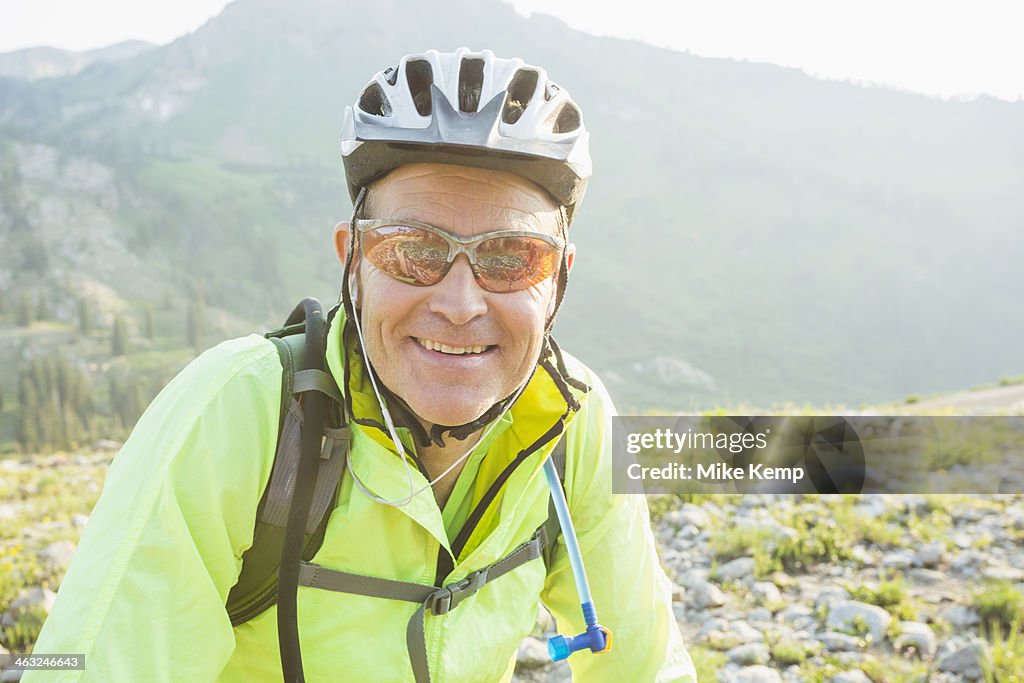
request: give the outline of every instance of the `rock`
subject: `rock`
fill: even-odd
[[[747,666],[736,673],[733,679],[733,683],[781,683],[782,679],[779,673],[773,669],[763,665]]]
[[[715,585],[705,581],[694,586],[688,591],[687,596],[692,604],[699,608],[717,607],[725,604],[726,599],[724,593]]]
[[[7,611],[0,615],[0,627],[8,628],[16,625],[18,616],[23,612],[34,609],[41,608],[45,614],[49,614],[56,598],[55,592],[43,588],[37,587],[22,590],[16,598],[9,603]]]
[[[829,631],[817,637],[827,650],[835,652],[858,651],[863,645],[863,641],[856,637],[848,634]]]
[[[71,561],[76,549],[76,544],[68,540],[55,542],[50,544],[40,551],[39,558],[45,563],[57,568],[65,569]]]
[[[16,669],[9,669],[0,674],[0,683],[18,683],[21,679],[23,671]]]
[[[14,610],[22,610],[41,606],[47,614],[51,611],[56,598],[56,593],[44,588],[37,587],[23,590],[9,605],[9,609]]]
[[[850,596],[846,590],[841,588],[831,587],[822,590],[815,599],[814,604],[815,610],[821,609],[823,606],[829,608],[833,605],[839,602],[848,601]]]
[[[837,674],[830,679],[830,683],[871,683],[871,681],[861,670],[849,670]]]
[[[875,556],[862,545],[855,545],[851,551],[851,559],[859,564],[866,566],[877,566],[877,560]]]
[[[678,577],[678,583],[686,588],[691,590],[700,584],[707,582],[709,573],[707,569],[691,568],[681,573]]]
[[[943,619],[950,623],[951,626],[958,630],[964,629],[979,624],[981,620],[979,614],[972,609],[961,605],[955,605],[944,610],[939,614]]]
[[[527,637],[521,644],[518,650],[516,658],[517,666],[527,669],[533,669],[542,667],[551,662],[548,652],[546,643],[534,637]]]
[[[775,584],[770,582],[755,582],[751,589],[751,594],[757,603],[761,605],[780,602],[781,598],[781,594]]]
[[[982,571],[982,575],[985,579],[993,581],[999,581],[1018,582],[1024,580],[1024,571],[1013,567],[1003,566],[987,567]]]
[[[722,583],[738,581],[754,575],[755,567],[755,560],[750,557],[741,557],[733,560],[717,568],[716,574],[718,581]]]
[[[727,637],[741,644],[754,643],[763,643],[765,638],[763,633],[743,621],[733,621],[726,630]]]
[[[747,614],[747,620],[752,623],[759,623],[772,622],[772,613],[769,609],[763,608],[759,608],[751,611]]]
[[[88,522],[89,516],[84,514],[74,514],[71,519],[73,526],[80,529],[84,528]]]
[[[700,529],[706,529],[710,524],[710,518],[707,512],[700,507],[690,503],[683,505],[679,511],[679,517],[683,524],[688,524]]]
[[[704,637],[714,631],[723,632],[728,629],[729,624],[726,620],[716,616],[714,616],[705,621],[700,630],[699,636]]]
[[[12,503],[4,503],[0,505],[0,520],[14,519],[19,512],[19,505]]]
[[[887,553],[882,557],[881,563],[883,567],[892,569],[903,570],[908,568],[913,564],[914,558],[909,552],[903,551]]]
[[[95,442],[92,447],[93,450],[106,451],[119,451],[123,444],[122,442],[105,439],[102,439]]]
[[[942,582],[946,579],[946,575],[939,571],[933,569],[917,568],[909,571],[907,575],[913,582],[931,585]],[[943,596],[936,596],[940,598]]]
[[[862,622],[873,642],[878,643],[882,641],[892,619],[891,615],[886,610],[877,606],[855,601],[841,601],[830,606],[827,619],[827,623],[830,628],[847,631],[851,631],[857,628],[857,622]]]
[[[677,584],[672,584],[672,601],[677,603],[683,601],[685,597],[685,589]]]
[[[810,609],[802,605],[791,605],[780,612],[778,616],[783,623],[796,627],[801,627],[806,624],[814,621],[814,617]]]
[[[728,660],[740,665],[747,666],[762,664],[768,664],[771,658],[768,648],[763,643],[749,643],[730,649],[727,653]]]
[[[920,548],[913,555],[913,565],[921,567],[933,567],[938,566],[946,552],[946,545],[940,541],[932,541],[931,543],[927,543]]]
[[[938,670],[951,673],[972,680],[976,680],[981,678],[983,674],[981,659],[989,656],[984,644],[980,641],[973,641],[954,650],[940,659],[938,663]]]
[[[965,532],[957,532],[952,534],[948,537],[951,542],[961,549],[969,549],[973,547],[976,539],[970,534]]]
[[[900,635],[895,639],[894,647],[897,652],[901,652],[911,647],[915,649],[919,656],[931,657],[936,649],[936,638],[930,627],[926,623],[905,621],[900,623]]]
[[[535,627],[533,635],[539,636],[551,632],[555,631],[556,627],[553,617],[543,605],[538,605]]]

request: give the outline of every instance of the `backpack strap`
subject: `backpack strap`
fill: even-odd
[[[341,424],[344,413],[341,395],[333,379],[325,370],[325,363],[321,362],[320,367],[303,369],[306,349],[305,323],[300,323],[266,334],[276,347],[282,367],[282,386],[278,441],[271,475],[258,506],[252,545],[243,555],[241,572],[227,599],[226,608],[233,626],[246,622],[277,603],[279,570],[288,517],[295,485],[301,450],[301,432],[305,420],[301,396],[314,390],[328,397],[330,417],[321,429],[323,439],[309,514],[306,523],[301,558],[310,561],[322,544],[329,512],[335,505],[338,486],[348,451],[350,435],[347,426],[329,426]]]
[[[553,498],[549,495],[548,516],[542,528],[545,541],[543,551],[543,557],[546,568],[550,570],[554,554],[554,548],[561,533],[561,529],[555,509]],[[566,451],[566,442],[567,436],[563,435],[556,445],[550,456],[555,466],[562,489],[565,494],[565,481],[567,456]]]
[[[424,624],[426,610],[436,616],[447,614],[485,585],[534,559],[542,557],[544,538],[543,528],[538,528],[531,538],[498,561],[471,573],[462,580],[440,587],[361,575],[327,568],[306,562],[302,563],[299,580],[300,585],[332,591],[407,602],[419,603],[419,607],[412,615],[407,625],[406,639],[408,652],[416,683],[430,683],[431,679],[427,658]]]

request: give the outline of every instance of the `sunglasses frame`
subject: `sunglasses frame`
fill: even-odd
[[[360,235],[371,230],[387,227],[409,227],[423,230],[441,237],[448,245],[447,268],[437,282],[430,284],[418,284],[397,278],[393,278],[403,283],[421,287],[432,286],[439,283],[446,277],[459,254],[465,254],[470,264],[475,279],[480,283],[481,277],[477,272],[476,248],[482,243],[492,239],[514,237],[527,237],[541,240],[561,252],[565,246],[565,241],[557,236],[539,232],[523,230],[501,230],[484,233],[471,237],[463,237],[433,225],[414,220],[392,219],[355,219],[353,223],[356,232]],[[559,253],[560,259],[564,258],[564,254]]]

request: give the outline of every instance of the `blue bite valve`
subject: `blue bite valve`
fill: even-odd
[[[604,627],[599,625],[589,626],[586,631],[578,635],[568,637],[560,635],[548,639],[548,651],[552,661],[560,661],[566,659],[573,653],[584,649],[588,649],[595,653],[605,652],[611,649],[611,633]]]

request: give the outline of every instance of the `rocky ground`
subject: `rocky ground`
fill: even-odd
[[[649,498],[662,562],[675,587],[673,607],[702,681],[753,683],[780,681],[890,682],[909,681],[1017,681],[1024,670],[1024,648],[1012,634],[1024,611],[1024,496],[811,496],[725,495],[689,499],[667,496]],[[49,609],[117,444],[98,444],[102,448],[82,453],[0,460],[0,646],[16,653],[29,650]],[[550,618],[542,614],[535,632],[520,648],[516,678],[521,683],[552,683],[570,680],[569,666],[548,664],[544,638],[554,632]],[[0,673],[0,682],[18,680],[16,672]]]

